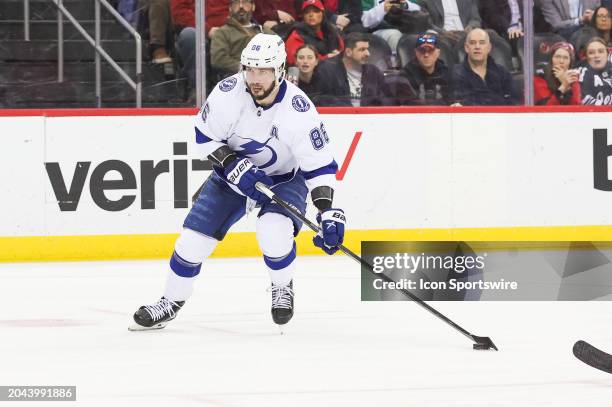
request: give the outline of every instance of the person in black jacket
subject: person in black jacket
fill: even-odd
[[[438,36],[430,34],[422,34],[417,39],[415,46],[415,54],[416,58],[407,63],[402,69],[401,75],[407,78],[412,88],[415,99],[408,104],[436,105],[446,105],[450,104],[450,71],[443,61],[439,58],[440,54],[440,50],[438,46]]]
[[[367,63],[369,56],[369,36],[364,33],[354,32],[348,34],[345,39],[346,46],[344,52],[337,56],[321,62],[315,72],[313,80],[316,85],[318,96],[313,100],[317,106],[378,106],[386,104],[386,87],[383,73],[376,67]]]
[[[498,33],[501,37],[511,40],[519,38],[524,35],[523,28],[523,4],[522,0],[480,0],[479,5],[480,14],[482,19],[483,28],[488,28],[493,30]]]
[[[477,28],[468,33],[464,46],[466,54],[464,62],[454,66],[452,80],[454,87],[454,95],[455,105],[518,105],[518,99],[515,93],[511,75],[505,68],[495,63],[489,55],[491,48],[491,43],[487,32]]]

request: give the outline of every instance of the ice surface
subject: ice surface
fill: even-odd
[[[318,406],[488,406],[566,406],[612,406],[612,377],[582,364],[571,355],[572,344],[582,338],[607,351],[612,351],[612,302],[493,302],[471,303],[438,302],[432,304],[473,334],[492,337],[501,352],[473,351],[470,341],[411,302],[360,303],[359,265],[339,254],[333,257],[300,257],[294,283],[296,314],[281,337],[270,316],[269,281],[260,259],[219,259],[206,262],[193,295],[174,321],[161,331],[127,332],[132,313],[141,305],[155,302],[162,293],[168,261],[0,264],[0,385],[77,385],[77,402],[52,403],[56,406],[281,406],[285,407]]]

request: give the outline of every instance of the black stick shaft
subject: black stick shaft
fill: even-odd
[[[318,226],[312,222],[297,210],[278,197],[265,184],[257,183],[256,188],[265,195],[289,212],[293,216],[301,221],[314,231],[318,233],[320,231]],[[477,342],[474,335],[470,333],[459,325],[409,291],[404,289],[399,289],[403,294],[452,327],[471,340]],[[343,245],[339,245],[339,249],[347,255],[368,269],[372,273],[388,282],[395,282],[384,274],[375,273],[371,265],[349,249]]]

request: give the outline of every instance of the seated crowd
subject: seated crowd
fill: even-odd
[[[239,72],[241,51],[250,39],[259,32],[276,33],[286,41],[288,79],[301,87],[318,106],[435,105],[519,105],[522,100],[523,10],[523,0],[219,0],[205,2],[205,36],[207,43],[207,78],[210,86],[224,77]],[[535,104],[547,105],[588,104],[597,105],[612,105],[612,21],[609,8],[612,0],[535,0],[534,16],[536,57]],[[174,57],[191,88],[195,89],[195,0],[139,0],[141,13],[146,14],[152,63],[172,63]]]

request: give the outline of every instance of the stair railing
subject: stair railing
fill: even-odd
[[[57,19],[58,37],[58,82],[64,82],[63,17],[64,15],[96,51],[95,59],[96,81],[96,106],[101,107],[101,57],[125,80],[136,93],[136,108],[142,107],[142,43],[140,34],[105,0],[95,0],[95,38],[92,38],[83,27],[63,5],[63,0],[52,0],[58,9]],[[136,76],[134,80],[115,62],[101,46],[101,27],[101,20],[100,5],[104,6],[113,17],[134,37],[136,45]],[[24,0],[24,40],[30,41],[30,29],[29,0]]]
[[[58,8],[58,82],[63,82],[63,66],[64,62],[63,53],[63,17],[64,15],[96,51],[95,59],[96,81],[96,106],[101,107],[101,57],[125,80],[136,93],[136,108],[142,108],[142,43],[140,34],[105,0],[95,0],[95,39],[90,36],[82,26],[67,9],[63,6],[63,0],[52,0]],[[100,5],[103,5],[112,16],[134,37],[136,45],[136,77],[134,81],[108,54],[101,46],[101,31],[100,24],[101,18]]]

